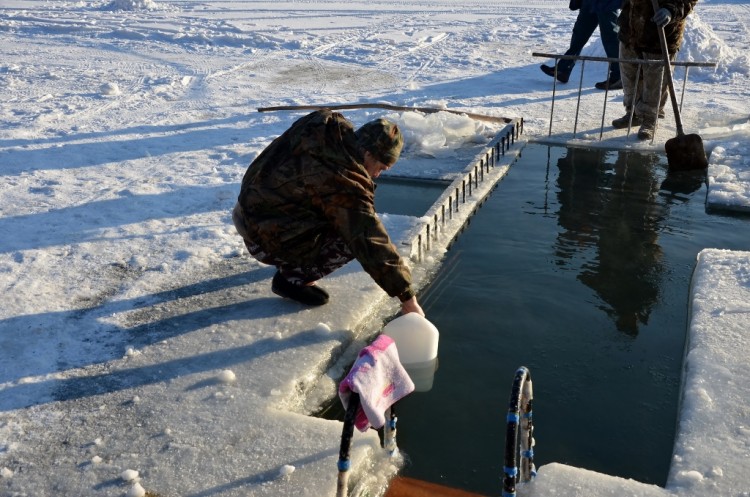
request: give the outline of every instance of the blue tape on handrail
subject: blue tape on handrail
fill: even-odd
[[[506,421],[509,422],[513,422],[518,423],[519,421],[519,416],[517,413],[509,412],[507,415]]]
[[[530,459],[533,458],[534,453],[532,448],[531,450],[522,451],[522,456]]]
[[[349,471],[351,466],[351,462],[348,460],[339,460],[338,463],[338,469],[340,472],[344,472]]]
[[[502,497],[516,497],[516,493],[514,492],[507,492],[503,491],[502,493]]]
[[[526,419],[531,419],[533,416],[533,412],[527,412],[529,413],[524,413],[523,416]]]
[[[507,476],[516,477],[518,473],[518,468],[516,467],[504,467],[504,472]]]

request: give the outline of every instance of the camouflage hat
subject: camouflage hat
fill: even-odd
[[[362,126],[355,132],[360,146],[374,155],[377,160],[387,165],[391,165],[397,161],[403,147],[403,137],[398,126],[394,123],[382,118],[368,122]]]

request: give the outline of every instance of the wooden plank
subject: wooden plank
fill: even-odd
[[[482,495],[462,490],[444,486],[424,481],[406,477],[397,476],[391,482],[388,489],[383,497],[484,497]]]
[[[430,113],[445,112],[460,115],[465,115],[470,118],[483,121],[501,123],[508,123],[512,121],[512,118],[502,117],[490,116],[451,109],[424,107],[414,107],[402,106],[380,103],[361,103],[357,104],[343,104],[321,105],[297,105],[266,107],[258,108],[257,112],[267,112],[287,110],[321,110],[326,109],[335,110],[358,109],[375,108],[398,111],[416,111],[424,113]]]

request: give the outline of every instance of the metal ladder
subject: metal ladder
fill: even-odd
[[[522,366],[516,370],[512,386],[506,420],[506,432],[503,474],[504,472],[502,497],[515,497],[517,484],[531,481],[537,475],[533,460],[533,450],[534,444],[532,414],[533,389],[529,370]],[[480,495],[461,490],[409,478],[395,477],[384,497],[481,497]],[[353,392],[345,414],[339,453],[337,489],[336,497],[347,497],[349,476],[351,468],[350,457],[356,412],[359,406],[359,395]],[[392,456],[397,455],[396,430],[397,419],[393,405],[386,413],[386,421],[383,434],[383,448]]]

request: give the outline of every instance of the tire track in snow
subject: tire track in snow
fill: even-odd
[[[408,38],[413,34],[414,29],[403,23],[403,17],[399,15],[379,20],[376,28],[363,30],[355,34],[348,33],[340,38],[328,42],[313,49],[307,57],[320,77],[320,81],[329,83],[339,78],[346,67],[350,68],[351,72],[360,74],[358,79],[383,81],[381,74],[389,74],[395,76],[389,85],[379,87],[380,90],[402,90],[405,82],[411,82],[423,71],[433,66],[437,55],[429,55],[425,58],[422,54],[435,50],[452,36],[444,32],[422,36],[415,43],[408,45],[402,41],[391,41],[390,38],[404,36]],[[395,47],[396,50],[392,51],[384,57],[378,57],[374,49],[369,60],[354,62],[340,62],[337,71],[331,59],[348,58],[339,52],[340,47],[377,45],[380,40],[383,47]],[[349,77],[348,86],[348,94],[372,86],[357,84]],[[324,83],[318,90],[323,91],[331,85]],[[327,60],[327,64],[321,63],[320,59]]]

